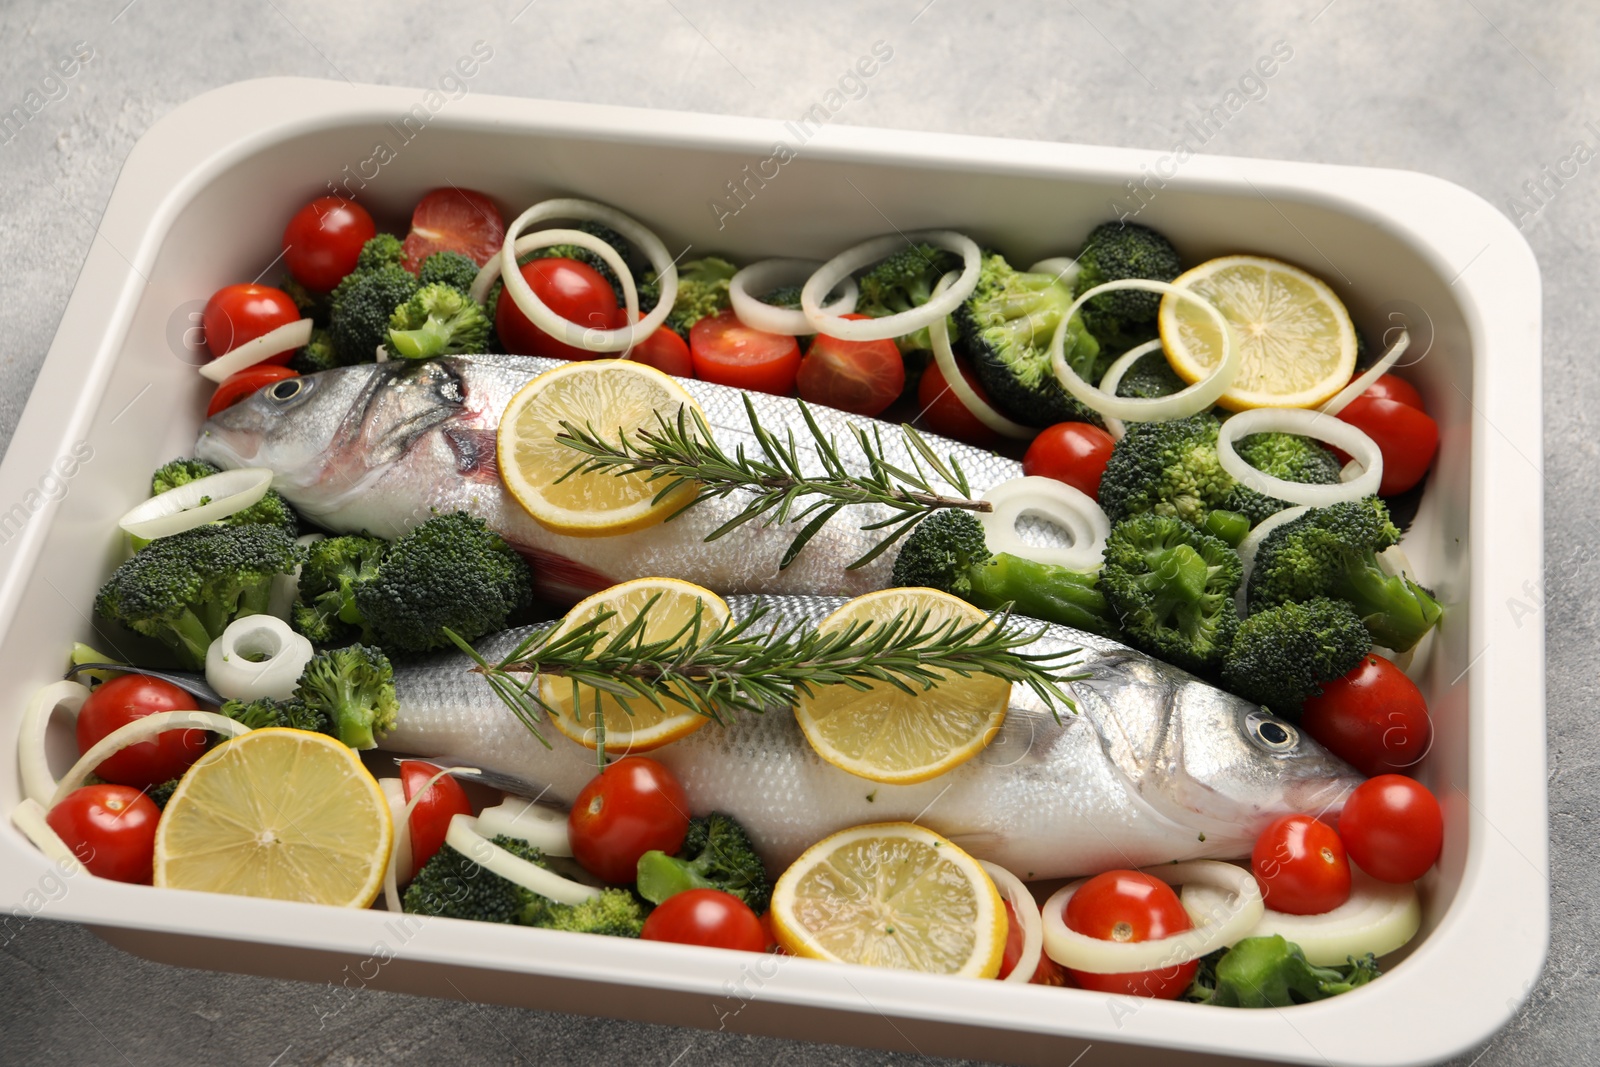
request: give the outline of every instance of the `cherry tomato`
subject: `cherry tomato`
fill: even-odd
[[[413,211],[410,231],[403,243],[404,267],[413,273],[420,271],[421,264],[428,256],[440,251],[453,251],[468,255],[480,268],[503,247],[505,226],[497,205],[485,194],[453,187],[433,189],[424,195]]]
[[[212,295],[202,312],[202,329],[206,345],[213,358],[220,356],[249,341],[302,318],[301,313],[288,294],[276,288],[252,283],[225,286]],[[267,358],[264,362],[281,365],[286,364],[293,354],[291,350]]]
[[[1323,914],[1345,903],[1350,894],[1352,877],[1344,845],[1332,827],[1309,815],[1288,815],[1275,820],[1259,835],[1252,852],[1252,868],[1267,907],[1280,912],[1301,915]]]
[[[360,205],[340,197],[330,196],[315,199],[294,215],[283,234],[284,262],[293,278],[308,289],[318,292],[329,292],[354,268],[363,245],[376,235],[376,227],[369,213]]]
[[[879,414],[898,398],[905,386],[905,363],[893,340],[851,341],[818,334],[801,360],[795,384],[802,399],[855,414],[871,417]],[[856,320],[867,319],[866,315],[848,314],[843,318]]]
[[[670,375],[689,378],[694,377],[693,363],[687,342],[672,329],[662,326],[634,348],[628,358],[645,364]],[[616,317],[616,328],[620,329],[627,320],[626,309],[619,308]]]
[[[1418,763],[1428,752],[1432,743],[1431,721],[1423,694],[1406,675],[1385,658],[1369,654],[1349,674],[1323,685],[1321,694],[1305,700],[1299,725],[1319,743],[1366,776],[1405,771]]]
[[[127,674],[97,686],[83,704],[77,719],[76,732],[80,755],[117,729],[137,719],[156,712],[198,709],[196,698],[168,682],[135,674]],[[108,782],[145,789],[182,775],[206,749],[207,731],[196,728],[167,730],[154,739],[130,745],[101,762],[94,772]]]
[[[100,877],[131,883],[150,884],[152,877],[154,840],[161,810],[138,789],[121,785],[99,784],[82,787],[71,792],[47,814],[46,821],[91,873]]]
[[[767,934],[757,916],[743,901],[729,893],[711,889],[694,889],[675,894],[653,910],[646,919],[640,936],[644,939],[764,953],[768,942]]]
[[[1024,935],[1014,909],[1008,901],[1005,905],[1008,918],[1008,930],[1000,970],[995,978],[1004,979],[1012,973],[1021,957]],[[1047,955],[1041,952],[1040,958],[1028,983],[1061,987],[1065,982],[1065,971]]]
[[[521,274],[538,298],[557,315],[574,324],[574,329],[612,329],[620,319],[613,289],[601,274],[586,264],[565,257],[546,257],[532,260],[520,267]],[[497,302],[496,331],[507,351],[516,354],[571,360],[590,360],[612,355],[568,344],[547,333],[529,320],[509,295],[502,292]]]
[[[1378,494],[1388,496],[1405,492],[1422,480],[1437,451],[1440,436],[1437,423],[1421,409],[1399,401],[1363,394],[1352,401],[1338,414],[1338,418],[1364,431],[1379,447],[1383,460],[1383,474]]]
[[[1390,400],[1398,402],[1425,412],[1426,408],[1416,387],[1404,379],[1388,373],[1379,376],[1361,395],[1367,397]]]
[[[976,445],[989,446],[1000,442],[1000,435],[978,419],[949,387],[937,363],[929,363],[918,384],[918,398],[919,419],[935,433]],[[988,398],[967,361],[957,356],[957,366],[968,385],[987,403]]]
[[[442,847],[451,819],[458,814],[471,815],[472,808],[462,787],[451,775],[445,775],[432,786],[414,808],[409,820],[412,876]],[[418,761],[400,761],[400,775],[406,800],[410,801],[440,769],[432,764]]]
[[[262,387],[284,379],[299,376],[297,372],[286,367],[272,364],[257,364],[237,372],[226,379],[218,386],[208,405],[206,413],[208,418],[247,398]]]
[[[574,857],[583,868],[605,881],[616,884],[631,883],[636,877],[638,857],[656,849],[672,855],[681,847],[690,822],[688,799],[678,778],[662,764],[645,757],[627,757],[607,766],[581,790],[569,814],[569,832]]]
[[[1338,823],[1338,832],[1355,864],[1375,878],[1390,883],[1408,883],[1422,876],[1437,861],[1443,843],[1443,816],[1435,795],[1419,782],[1401,775],[1385,774],[1370,779],[1355,789],[1346,801]]]
[[[1114,870],[1093,877],[1074,893],[1066,906],[1065,919],[1068,928],[1097,939],[1125,942],[1138,942],[1168,937],[1192,928],[1193,924],[1172,887],[1145,873],[1129,870]],[[1166,969],[1098,975],[1066,967],[1066,972],[1079,987],[1100,992],[1174,1000],[1188,988],[1199,965],[1196,959]]]
[[[716,315],[703,318],[691,328],[689,341],[696,377],[743,390],[788,395],[793,390],[801,359],[799,344],[793,337],[763,332],[742,324],[730,308]]]
[[[1023,459],[1023,475],[1048,477],[1071,485],[1092,498],[1097,498],[1101,478],[1116,442],[1109,433],[1088,423],[1066,422],[1054,425],[1040,432],[1029,447]]]

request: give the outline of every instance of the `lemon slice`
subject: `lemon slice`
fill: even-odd
[[[601,536],[625,533],[656,524],[694,498],[695,486],[686,482],[658,501],[656,497],[671,481],[648,482],[645,474],[584,473],[562,478],[585,456],[556,440],[564,422],[590,431],[614,444],[624,433],[633,442],[639,429],[656,429],[658,414],[674,421],[682,407],[700,411],[685,391],[668,376],[642,363],[620,360],[573,362],[540,375],[517,392],[503,414],[497,436],[497,460],[507,490],[536,521],[553,531],[574,536]]]
[[[579,684],[575,703],[573,683],[564,679],[540,676],[540,698],[557,713],[552,718],[557,729],[567,737],[590,748],[598,747],[595,723],[596,699],[605,729],[606,752],[613,754],[647,751],[685,736],[705,725],[710,719],[665,697],[661,708],[644,698],[622,698]],[[550,635],[556,639],[607,610],[617,613],[602,626],[612,635],[633,620],[652,602],[642,636],[645,641],[664,641],[688,627],[700,609],[700,633],[706,634],[729,618],[729,605],[714,593],[693,584],[671,578],[645,578],[622,583],[587,598],[570,610]],[[680,645],[691,642],[695,634],[686,631]],[[601,649],[610,643],[609,635],[600,641]]]
[[[907,784],[927,780],[960,765],[981,751],[997,734],[1009,704],[1012,683],[989,674],[974,674],[965,678],[947,671],[934,687],[924,691],[914,682],[912,694],[886,682],[868,682],[863,690],[840,684],[816,686],[797,700],[795,712],[798,723],[816,752],[826,761],[857,776],[882,783]],[[847,602],[821,623],[819,630],[827,634],[864,621],[887,623],[899,613],[928,614],[930,628],[956,618],[959,626],[983,622],[986,613],[947,593],[921,588],[896,588],[867,594]]]
[[[994,977],[999,971],[1009,924],[996,887],[977,861],[939,834],[911,823],[886,823],[857,827],[834,834],[805,851],[777,881],[772,895],[771,917],[775,938],[790,953],[811,958],[958,976]]]
[[[1228,321],[1241,348],[1241,367],[1235,382],[1218,400],[1218,405],[1235,411],[1258,407],[1311,407],[1328,400],[1348,383],[1356,362],[1356,333],[1344,305],[1326,284],[1303,270],[1275,260],[1254,256],[1228,256],[1204,262],[1175,279],[1174,286],[1191,289],[1213,303]],[[1188,383],[1204,379],[1220,361],[1223,346],[1214,321],[1197,305],[1168,294],[1162,301],[1159,313],[1160,337],[1172,368]]]
[[[327,735],[283,728],[254,730],[215,747],[190,768],[169,800],[156,831],[153,883],[157,886],[361,908],[371,905],[381,888],[392,840],[390,808],[379,786],[354,751]]]

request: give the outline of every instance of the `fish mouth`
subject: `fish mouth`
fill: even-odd
[[[202,434],[196,446],[196,455],[225,469],[232,469],[251,465],[259,453],[262,441],[259,435],[251,433],[239,433],[217,424],[203,426]]]
[[[1291,784],[1286,791],[1286,797],[1291,811],[1312,815],[1320,819],[1329,816],[1337,817],[1350,793],[1364,780],[1358,776],[1351,775],[1330,779],[1310,779]]]

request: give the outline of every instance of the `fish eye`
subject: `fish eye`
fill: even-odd
[[[267,394],[271,399],[281,402],[293,399],[301,392],[304,383],[300,377],[282,379],[267,389]]]
[[[1291,751],[1298,745],[1299,735],[1295,727],[1263,711],[1247,712],[1244,723],[1245,731],[1253,743],[1267,752],[1276,753]]]

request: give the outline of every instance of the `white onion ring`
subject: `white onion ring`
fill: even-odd
[[[445,843],[485,869],[547,899],[563,904],[576,905],[599,897],[602,890],[570,880],[508,852],[478,832],[475,818],[459,814],[452,818],[446,836]]]
[[[1141,358],[1150,352],[1161,350],[1162,342],[1158,339],[1153,339],[1126,351],[1111,364],[1099,384],[1099,389],[1106,394],[1115,396],[1117,387],[1128,370]],[[1116,440],[1120,440],[1127,433],[1124,421],[1112,416],[1102,416],[1107,432]]]
[[[135,505],[118,520],[119,526],[131,536],[152,540],[185,532],[230,516],[260,501],[270,489],[274,471],[264,468],[238,468],[206,476],[168,490]],[[205,505],[199,502],[210,497]]]
[[[1226,319],[1213,304],[1192,290],[1149,279],[1124,279],[1095,286],[1076,298],[1062,318],[1050,342],[1050,356],[1053,370],[1059,382],[1072,396],[1102,415],[1130,421],[1166,421],[1189,416],[1212,406],[1233,383],[1242,364],[1242,352]],[[1083,380],[1065,359],[1065,337],[1071,320],[1087,301],[1107,292],[1129,289],[1156,292],[1189,300],[1197,304],[1214,319],[1224,339],[1224,355],[1218,365],[1208,376],[1176,393],[1160,398],[1125,398],[1109,394]]]
[[[219,384],[234,374],[278,354],[303,347],[310,342],[312,334],[312,319],[304,318],[281,326],[242,344],[201,366],[198,370],[202,376]]]
[[[522,797],[510,797],[498,805],[485,808],[478,814],[478,830],[484,837],[506,836],[526,841],[546,855],[570,858],[572,851],[569,836],[567,815]]]
[[[1374,495],[1381,485],[1383,466],[1381,450],[1367,434],[1355,426],[1314,410],[1299,408],[1256,408],[1232,415],[1223,422],[1218,435],[1217,451],[1220,465],[1239,482],[1265,495],[1292,503],[1323,507]],[[1364,469],[1357,477],[1331,485],[1293,482],[1267,474],[1249,465],[1235,450],[1235,442],[1242,437],[1264,432],[1280,432],[1305,436],[1330,444],[1350,455]]]
[[[1328,967],[1344,965],[1350,955],[1359,957],[1369,952],[1380,957],[1399,948],[1412,939],[1420,925],[1420,908],[1414,884],[1385,884],[1354,867],[1352,890],[1347,902],[1330,911],[1314,915],[1294,915],[1267,909],[1247,937],[1279,935],[1300,947],[1310,965]],[[1207,886],[1184,886],[1180,899],[1197,927],[1202,917],[1219,905],[1219,894]]]
[[[197,710],[175,710],[155,713],[133,720],[104,737],[84,754],[59,782],[48,806],[52,808],[69,794],[84,784],[88,777],[103,761],[124,748],[151,739],[164,732],[176,729],[196,729],[226,734],[232,738],[250,732],[249,728],[233,719],[216,713]]]
[[[1070,290],[1074,285],[1081,268],[1078,259],[1068,256],[1046,258],[1034,264],[1028,269],[1028,273],[1045,274],[1053,275],[1056,281]]]
[[[88,870],[48,823],[46,808],[30,797],[23,800],[11,813],[11,821],[47,858],[61,867],[64,875],[86,874]]]
[[[1248,589],[1259,547],[1269,533],[1278,527],[1301,517],[1312,509],[1307,505],[1297,505],[1276,512],[1251,529],[1237,549],[1242,564],[1241,579],[1236,595],[1236,604],[1238,615],[1242,619],[1248,616]]]
[[[751,289],[764,293],[783,285],[802,284],[822,265],[815,261],[799,259],[775,258],[760,261],[740,269],[729,282],[729,294],[731,305],[741,323],[753,329],[777,335],[800,336],[815,334],[817,329],[802,311],[768,305],[751,293]],[[843,316],[854,312],[859,294],[859,288],[854,278],[848,275],[842,279],[840,295],[832,302],[819,307],[822,315]]]
[[[624,305],[631,321],[638,316],[638,301],[637,288],[632,272],[614,248],[593,234],[573,229],[550,229],[523,236],[517,240],[514,251],[519,258],[526,253],[537,249],[566,244],[578,245],[598,255],[617,275],[624,292]],[[494,280],[500,276],[499,259],[492,257],[475,278],[468,295],[480,304],[484,303]]]
[[[863,242],[835,256],[815,272],[804,284],[801,295],[802,312],[818,333],[844,340],[861,341],[891,339],[912,333],[953,312],[975,290],[981,265],[981,251],[972,239],[955,231],[929,230],[906,235],[898,234],[886,235]],[[963,266],[959,279],[941,295],[916,308],[879,318],[851,320],[825,314],[820,301],[844,278],[856,270],[881,260],[908,242],[913,245],[928,244],[962,256]]]
[[[312,644],[307,638],[291,629],[283,619],[271,614],[258,614],[236,619],[208,647],[205,666],[206,681],[225,699],[249,701],[261,699],[285,700],[293,695],[301,675],[315,653]],[[252,662],[244,653],[260,654],[268,657],[258,662]]]
[[[1373,366],[1356,378],[1332,398],[1316,409],[1327,415],[1337,415],[1352,401],[1363,393],[1383,374],[1395,364],[1408,348],[1410,341],[1409,332],[1402,329],[1398,338],[1387,351]]]
[[[973,513],[984,529],[986,543],[992,552],[1006,552],[1041,564],[1062,566],[1082,572],[1096,571],[1102,566],[1104,549],[1110,530],[1109,519],[1095,500],[1074,487],[1052,478],[1037,476],[1025,476],[1005,481],[987,491],[981,498],[994,506],[991,511]],[[1016,530],[1017,521],[1030,516],[1043,519],[1065,530],[1073,538],[1071,546],[1063,548],[1042,547],[1026,544]]]
[[[1077,880],[1053,894],[1042,908],[1045,951],[1055,962],[1076,970],[1100,974],[1117,974],[1171,968],[1232,944],[1248,935],[1260,920],[1265,907],[1254,875],[1245,868],[1217,861],[1198,860],[1149,868],[1142,872],[1173,885],[1200,883],[1229,890],[1236,903],[1223,920],[1159,939],[1139,942],[1120,942],[1097,939],[1069,929],[1064,918],[1066,904],[1087,879]]]
[[[423,798],[439,780],[454,773],[478,774],[478,768],[452,767],[438,770],[408,801],[404,801],[398,814],[393,816],[393,842],[385,871],[384,892],[386,907],[392,912],[403,912],[403,906],[398,887],[398,872],[402,851],[409,874],[412,856],[409,819]],[[397,788],[399,797],[404,799],[404,784],[398,779],[388,778],[381,780],[381,785],[393,808],[394,798],[393,790]],[[387,786],[389,782],[395,782],[395,787]]]
[[[987,427],[1000,435],[1020,440],[1030,440],[1037,434],[1037,430],[1012,421],[990,405],[973,389],[959,369],[949,338],[949,316],[940,316],[929,325],[932,348],[936,362],[948,388],[971,414]],[[952,271],[943,276],[933,291],[934,298],[940,296],[959,275]]]
[[[91,692],[87,687],[75,681],[58,681],[41,687],[34,692],[23,715],[18,737],[19,766],[22,791],[25,797],[41,805],[50,802],[56,790],[56,780],[49,767],[45,743],[48,726],[57,709],[65,709],[74,719]]]
[[[1031,980],[1039,964],[1043,947],[1043,927],[1039,906],[1023,882],[1009,870],[987,861],[979,860],[980,865],[993,881],[1003,900],[1011,905],[1023,932],[1021,952],[1013,969],[1002,981],[1026,984]]]

